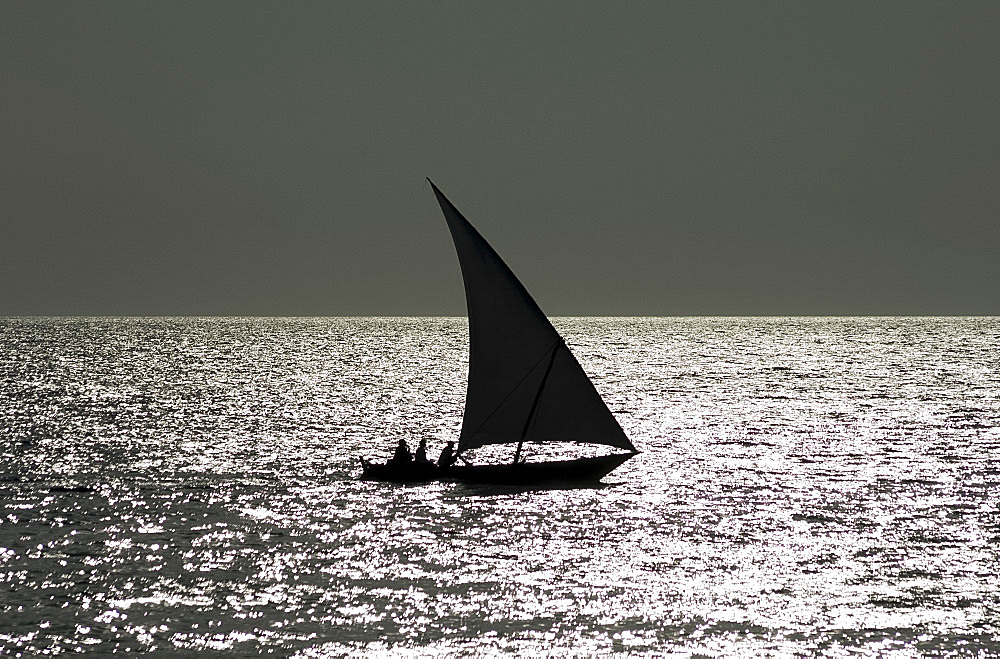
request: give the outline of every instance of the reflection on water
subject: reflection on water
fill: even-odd
[[[1000,320],[918,318],[556,319],[559,328],[642,453],[605,479],[606,487],[531,491],[440,483],[410,486],[357,482],[358,456],[385,457],[398,437],[429,438],[433,452],[459,431],[465,382],[465,319],[0,319],[0,656],[78,651],[322,657],[371,652],[696,653],[709,655],[976,654],[1000,652],[1000,462]]]

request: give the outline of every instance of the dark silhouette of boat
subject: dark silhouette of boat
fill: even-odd
[[[499,485],[532,485],[550,483],[596,482],[636,454],[632,452],[556,461],[534,462],[521,461],[515,464],[471,464],[440,467],[431,462],[422,464],[412,463],[389,463],[380,464],[362,460],[363,480],[383,481],[405,483],[416,483],[442,480]]]
[[[393,462],[378,465],[362,459],[363,479],[400,482],[416,482],[440,479],[477,483],[512,485],[531,485],[552,482],[595,482],[638,453],[558,332],[498,254],[435,185],[428,179],[448,224],[460,262],[466,292],[470,342],[469,373],[465,409],[456,455],[465,463],[439,467],[429,462]],[[626,451],[603,456],[541,462],[527,462],[520,457],[524,443],[561,442],[604,445]],[[511,464],[468,464],[463,455],[472,449],[495,444],[517,444]]]

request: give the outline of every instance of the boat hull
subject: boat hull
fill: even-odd
[[[397,464],[392,462],[381,464],[372,463],[362,459],[362,480],[407,483],[413,483],[426,482],[441,479],[441,471],[435,464],[430,462],[418,464],[412,462],[407,464]]]
[[[363,480],[398,482],[426,482],[434,480],[442,480],[469,483],[503,485],[534,485],[550,483],[596,483],[637,453],[627,453],[560,461],[540,462],[525,462],[518,464],[480,465],[456,465],[446,468],[440,468],[432,464],[416,465],[373,464],[363,460]]]
[[[442,479],[464,482],[503,485],[530,485],[546,483],[580,483],[597,482],[636,454],[628,453],[560,461],[540,462],[525,462],[518,464],[480,465],[457,465],[443,470]]]

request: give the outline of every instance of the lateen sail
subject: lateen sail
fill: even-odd
[[[446,219],[457,250],[466,290],[470,341],[469,376],[464,418],[458,448],[459,452],[490,444],[516,443],[520,441],[582,442],[608,445],[631,451],[636,450],[613,416],[576,359],[533,299],[496,252],[432,182],[432,187]]]

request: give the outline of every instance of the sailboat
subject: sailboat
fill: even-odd
[[[492,484],[531,485],[549,482],[596,482],[635,455],[637,451],[558,332],[501,257],[438,188],[428,179],[446,220],[456,248],[465,286],[469,328],[469,373],[462,427],[455,454],[465,463],[439,467],[432,463],[394,462],[374,464],[362,459],[364,480],[413,481],[440,479]],[[522,450],[526,442],[569,442],[604,445],[626,452],[567,460],[532,462],[522,459]],[[504,464],[469,464],[463,454],[479,447],[500,444],[517,445],[512,462]]]

